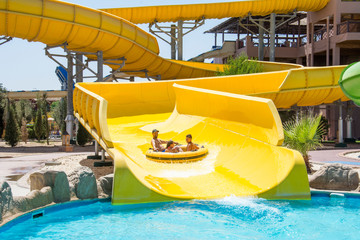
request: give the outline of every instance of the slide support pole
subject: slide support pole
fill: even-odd
[[[74,135],[73,127],[74,123],[74,118],[73,111],[74,113],[73,104],[73,61],[72,56],[70,52],[67,52],[67,76],[68,74],[67,81],[67,89],[68,93],[67,100],[67,115],[65,120],[66,124],[66,130],[69,135],[71,140],[73,139]]]
[[[98,51],[97,54],[97,81],[99,82],[103,82],[103,66],[104,62],[103,57],[103,53],[102,51]]]
[[[260,21],[259,24],[261,27],[259,27],[259,38],[258,36],[259,40],[258,53],[258,59],[261,61],[265,60],[264,59],[264,28],[263,30],[264,26],[264,22],[262,21]]]
[[[76,79],[76,83],[83,82],[83,73],[82,64],[79,64],[83,62],[83,55],[79,53],[76,53]]]
[[[178,44],[177,48],[178,52],[178,60],[183,60],[183,22],[184,21],[180,20],[178,22],[178,31],[177,38]]]
[[[176,25],[173,24],[172,23],[170,32],[171,36],[171,44],[170,42],[171,48],[171,59],[176,59],[176,39],[175,41],[176,37]]]
[[[339,108],[339,115],[338,126],[339,130],[338,131],[339,143],[344,143],[343,138],[343,123],[342,112],[343,114],[342,108],[342,104],[340,101]]]
[[[269,60],[273,62],[275,62],[275,39],[276,21],[276,15],[275,13],[271,13],[270,16],[270,49],[270,55]]]

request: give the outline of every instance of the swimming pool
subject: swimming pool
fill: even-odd
[[[312,201],[269,201],[261,199],[246,199],[234,197],[228,197],[223,199],[211,201],[196,200],[187,202],[177,202],[120,206],[112,206],[109,201],[103,201],[79,203],[51,207],[36,213],[44,216],[33,219],[31,214],[26,216],[0,228],[1,239],[134,239],[254,239],[359,239],[360,225],[360,199],[346,198],[313,197]]]

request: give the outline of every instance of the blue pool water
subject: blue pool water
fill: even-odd
[[[332,161],[327,163],[337,163],[351,165],[360,165],[360,162],[346,161]]]
[[[113,206],[108,202],[92,202],[85,205],[73,205],[45,211],[44,216],[36,219],[29,218],[18,223],[0,228],[0,239],[98,239],[207,239],[342,239],[360,239],[360,199],[346,198],[313,197],[312,201],[269,201],[261,199],[245,199],[233,197],[229,197],[224,199],[212,201],[205,201],[199,200],[187,202],[178,202],[124,206]]]

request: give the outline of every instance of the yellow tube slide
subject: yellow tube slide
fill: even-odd
[[[242,17],[246,15],[250,12],[252,15],[261,16],[267,15],[271,13],[286,14],[294,10],[303,11],[318,11],[325,7],[329,0],[247,0],[243,1],[218,3],[195,4],[181,5],[150,6],[148,7],[120,8],[101,9],[102,10],[121,17],[128,20],[136,24],[158,22],[175,22],[179,20],[196,20],[204,18],[209,19],[217,18]]]

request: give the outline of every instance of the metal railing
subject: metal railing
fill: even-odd
[[[328,35],[326,27],[324,28],[323,28],[315,32],[314,33],[314,42],[320,41],[328,38]],[[334,31],[332,26],[329,30],[329,37],[332,37],[334,35]]]
[[[350,32],[360,32],[360,21],[353,20],[349,20],[338,24],[337,29],[337,34],[342,34]]]

